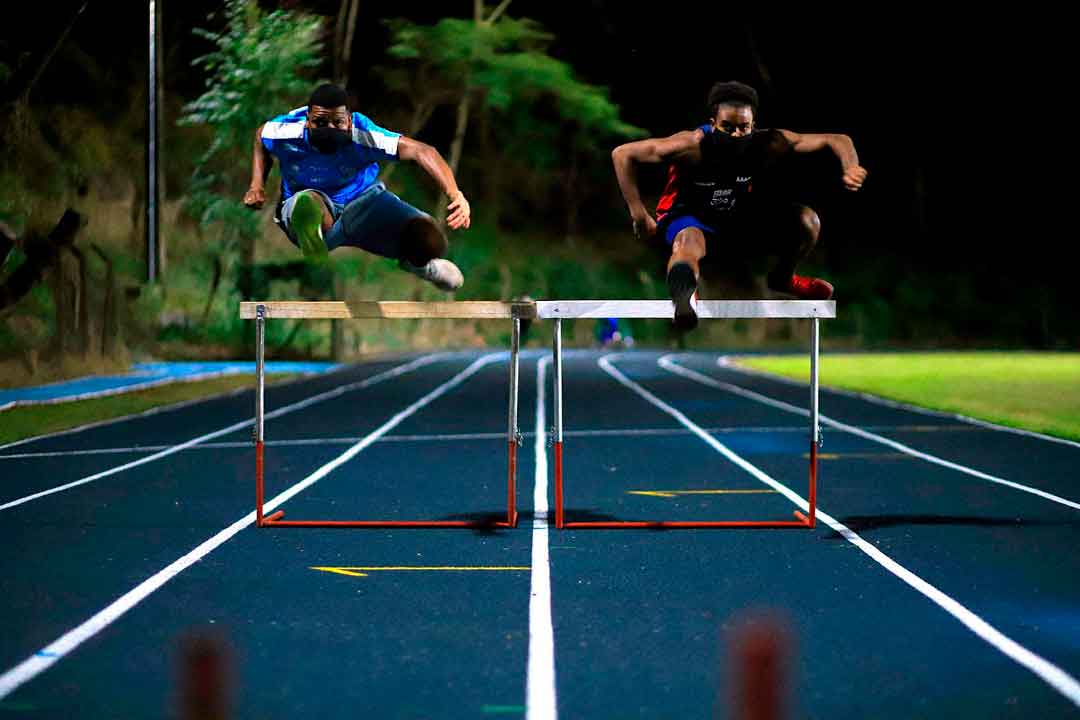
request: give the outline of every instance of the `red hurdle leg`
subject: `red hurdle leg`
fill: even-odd
[[[263,441],[256,441],[256,525],[261,527],[264,523],[264,445]]]
[[[554,446],[555,468],[555,520],[556,528],[564,528],[563,485],[563,447],[561,441],[555,441]]]

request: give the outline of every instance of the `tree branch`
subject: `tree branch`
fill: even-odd
[[[17,72],[17,78],[13,80],[5,98],[7,103],[28,97],[32,89],[65,41],[76,21],[85,9],[90,0],[85,0],[70,19],[51,48],[46,53],[31,75],[27,78],[25,73]]]
[[[15,304],[39,282],[44,271],[53,265],[62,249],[71,245],[83,219],[76,211],[68,209],[46,239],[30,236],[24,243],[24,251],[27,256],[26,260],[13,271],[5,283],[0,286],[0,310]]]
[[[485,22],[490,25],[497,21],[502,14],[507,8],[511,2],[511,0],[503,0],[492,12]]]

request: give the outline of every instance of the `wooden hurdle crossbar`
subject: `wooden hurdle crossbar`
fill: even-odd
[[[342,302],[253,301],[240,303],[240,318],[254,320],[256,324],[256,387],[254,436],[256,451],[256,525],[260,527],[506,527],[516,527],[518,519],[516,507],[516,454],[522,438],[518,428],[518,411],[520,320],[535,318],[535,305],[531,303],[480,301],[441,302],[376,301]],[[269,515],[264,514],[265,491],[264,464],[265,322],[269,319],[303,319],[484,319],[512,321],[510,357],[508,432],[507,510],[505,519],[500,521],[446,520],[284,520],[284,511],[279,510]]]

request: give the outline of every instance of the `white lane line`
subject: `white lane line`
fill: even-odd
[[[0,454],[0,461],[7,460],[114,454],[150,453],[172,447],[167,445],[142,446],[26,453]],[[505,432],[487,433],[433,434],[395,435],[381,438],[379,443],[461,441],[505,439]],[[600,436],[650,436],[685,435],[689,432],[680,428],[644,428],[640,429],[606,429],[566,431],[565,436],[587,437]],[[351,444],[358,441],[359,437],[335,437],[265,441],[265,447],[280,447],[339,444]],[[775,427],[747,427],[743,428],[721,427],[708,428],[711,433],[774,432],[803,432],[807,429],[802,426],[779,426]],[[204,443],[184,449],[189,450],[252,449],[252,442],[235,442]],[[524,432],[523,437],[531,437],[533,432]]]
[[[194,564],[244,529],[252,527],[256,514],[252,511],[120,597],[86,621],[63,635],[0,676],[0,700],[47,669],[119,618],[177,575]],[[405,408],[336,459],[324,465],[300,482],[265,503],[265,511],[269,512],[313,484],[372,444],[376,440],[423,407],[460,384],[487,364],[506,355],[502,353],[481,357],[445,383]]]
[[[537,363],[537,397],[535,443],[534,517],[532,538],[531,585],[529,612],[529,638],[526,711],[526,720],[556,720],[557,714],[554,657],[554,646],[550,582],[548,512],[548,474],[545,417],[546,365],[552,361],[548,355]]]
[[[1080,683],[1064,670],[1011,639],[957,601],[904,567],[843,524],[822,510],[819,504],[816,511],[817,517],[876,562],[951,615],[980,638],[1016,662],[1029,670],[1059,692],[1076,706],[1080,707]],[[611,376],[690,429],[712,447],[730,459],[734,456],[735,462],[759,479],[776,488],[804,511],[808,513],[808,503],[802,497],[730,451],[686,416],[622,374],[605,358],[600,358],[597,363]]]
[[[0,445],[0,450],[5,450],[13,447],[38,441],[81,432],[87,430],[176,410],[209,401],[238,395],[252,390],[252,388],[240,388],[206,397],[193,399],[151,408],[137,413],[90,423],[52,433],[34,436]],[[310,375],[287,381],[273,383],[274,388],[281,388],[311,380]],[[343,371],[347,368],[340,368],[320,374],[320,377],[328,377],[333,374]],[[439,355],[447,355],[447,352]]]
[[[925,461],[970,475],[977,478],[1025,492],[1080,511],[1080,503],[1062,497],[1049,492],[1008,480],[925,453],[898,442],[854,426],[846,424],[819,414],[821,423],[889,447]],[[798,407],[725,382],[720,381],[674,363],[669,354],[657,360],[659,365],[670,372],[706,385],[757,401],[785,411],[808,417],[810,413],[808,409]]]
[[[95,455],[151,453],[169,448],[168,444],[142,446],[24,453],[0,454],[0,461],[11,460],[85,456]],[[504,431],[489,433],[434,434],[394,435],[381,438],[379,443],[505,440],[506,435]],[[632,429],[566,430],[563,434],[567,437],[607,437],[664,436],[687,435],[692,433],[682,428],[648,428]],[[712,434],[771,433],[807,433],[806,425],[788,426],[710,427],[705,429]],[[266,448],[277,447],[339,445],[348,445],[359,441],[359,436],[265,441]],[[861,429],[869,431],[919,432],[974,431],[978,429],[961,425],[945,426],[865,426]],[[233,449],[249,450],[253,447],[250,441],[237,442],[211,442],[185,448],[186,451]],[[534,434],[530,431],[521,433],[524,438],[531,438]]]
[[[957,413],[935,410],[906,403],[863,392],[834,387],[822,388],[834,393],[867,401],[895,409],[905,410],[924,415],[957,420],[987,429],[1015,434],[1080,448],[1080,442],[1023,429],[1006,426]],[[761,377],[791,385],[809,388],[808,384],[761,370],[737,365],[727,356],[721,355],[716,362],[721,367],[745,374]]]
[[[228,434],[252,425],[255,420],[252,418],[195,438],[152,455],[58,486],[11,501],[0,505],[0,511],[15,507],[43,497],[65,491],[171,455],[208,440]],[[360,389],[407,372],[435,361],[437,355],[423,357],[358,382],[336,388],[265,414],[265,419],[272,419],[319,402],[335,397],[352,390]]]

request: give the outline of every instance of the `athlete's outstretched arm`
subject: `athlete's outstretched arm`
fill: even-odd
[[[612,152],[612,158],[618,183],[631,217],[635,236],[652,236],[656,229],[656,223],[643,204],[637,182],[636,163],[659,163],[679,160],[693,162],[700,160],[700,143],[705,134],[699,129],[691,131],[685,131],[663,138],[653,138],[627,143],[616,147]]]
[[[398,140],[398,159],[416,162],[436,182],[451,201],[448,207],[449,215],[446,222],[451,229],[469,228],[471,222],[471,209],[467,200],[458,187],[452,171],[440,153],[432,146],[402,135]]]
[[[261,136],[263,126],[261,125],[255,130],[251,182],[242,200],[245,206],[255,209],[262,208],[265,202],[265,182],[273,166],[273,155],[263,146]]]
[[[855,191],[860,189],[867,175],[867,170],[861,166],[853,142],[849,136],[841,134],[802,134],[782,129],[781,132],[792,145],[792,151],[801,153],[812,152],[828,147],[837,157],[841,163],[843,171],[843,183],[848,190]]]

